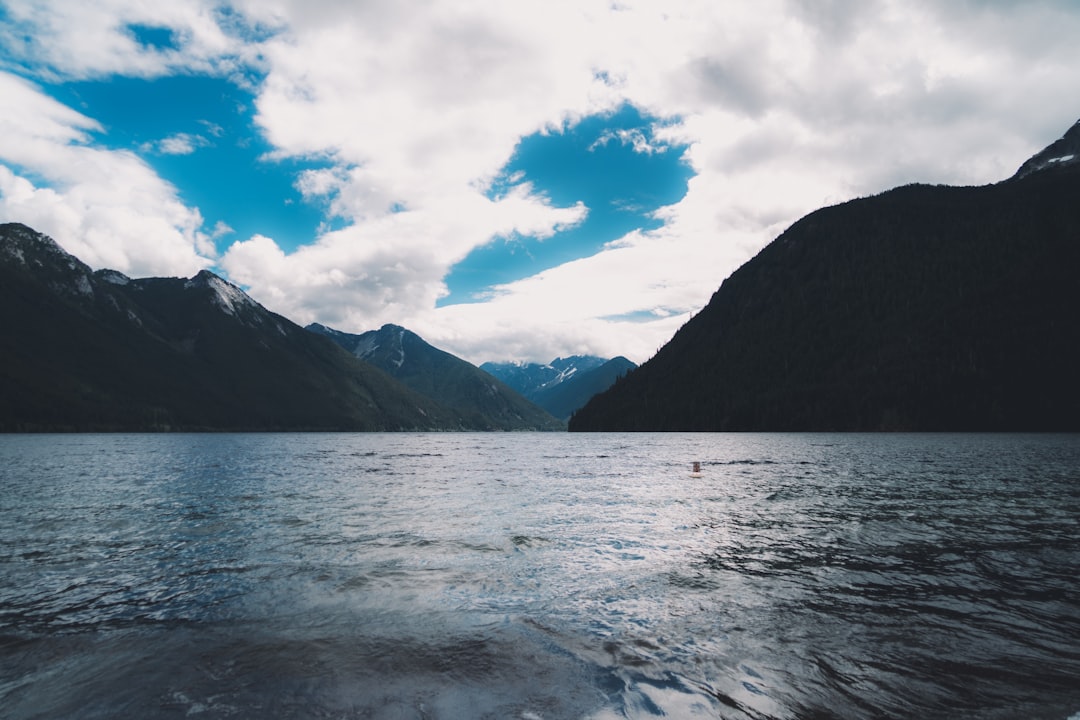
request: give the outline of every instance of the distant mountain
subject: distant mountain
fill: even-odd
[[[0,423],[2,431],[285,430],[358,430],[457,429],[468,426],[463,418],[344,352],[340,347],[263,308],[235,286],[206,270],[190,279],[168,278],[132,279],[112,270],[93,271],[50,239],[19,223],[0,225]]]
[[[429,344],[416,334],[400,326],[388,324],[378,330],[357,334],[346,333],[316,323],[307,326],[307,330],[330,339],[355,356],[381,369],[405,385],[461,415],[474,428],[488,430],[565,430],[564,421],[558,420],[500,381],[467,362]]]
[[[1025,431],[1080,430],[1080,165],[1075,160],[1080,131],[1075,125],[1064,138],[1029,160],[1011,180],[980,187],[908,186],[814,212],[800,220],[724,281],[707,305],[650,360],[579,410],[569,422],[570,430],[914,430]]]
[[[548,364],[530,363],[502,363],[486,362],[479,368],[501,380],[556,417],[565,420],[576,410],[582,406],[595,394],[610,387],[616,379],[637,366],[622,356],[609,360],[593,356],[572,356],[567,358],[557,358]]]
[[[605,362],[600,366],[572,375],[560,383],[540,389],[532,399],[538,405],[560,419],[566,421],[593,396],[611,387],[618,379],[638,366],[624,357],[620,356]]]
[[[567,358],[557,358],[548,364],[508,362],[486,362],[480,365],[480,369],[496,377],[529,399],[542,390],[556,386],[574,375],[599,367],[604,364],[605,359],[593,356],[572,356]]]

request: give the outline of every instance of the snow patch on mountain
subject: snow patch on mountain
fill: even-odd
[[[3,249],[4,253],[10,257],[15,259],[20,265],[26,265],[27,263],[23,251],[20,247],[13,245],[5,245]]]
[[[397,338],[397,351],[398,357],[391,360],[398,369],[403,365],[405,360],[404,343],[404,338],[405,332],[404,328],[399,328]]]
[[[65,250],[50,237],[19,223],[0,223],[0,235],[4,240],[0,245],[0,252],[24,266],[43,266],[41,253],[59,260],[74,272],[90,272],[90,268]]]
[[[4,224],[4,229],[9,239],[15,242],[8,243],[8,247],[17,248],[21,245],[26,247],[39,246],[55,254],[68,255],[53,239],[26,226],[18,223]]]
[[[210,288],[214,294],[214,302],[225,312],[230,315],[236,316],[238,309],[242,307],[253,307],[257,304],[245,293],[239,288],[208,271],[203,271],[185,283],[185,288],[206,287]]]
[[[380,346],[377,340],[377,336],[373,333],[369,335],[360,336],[351,352],[357,357],[363,359],[374,353]],[[338,333],[340,336],[344,333]],[[333,331],[336,333],[339,331]]]
[[[359,336],[355,345],[351,351],[355,356],[361,359],[367,359],[383,346],[383,342],[389,342],[386,352],[388,361],[400,369],[405,362],[404,340],[406,329],[402,327],[388,324],[383,326],[379,331],[372,331]],[[340,336],[348,334],[326,328],[332,335]]]
[[[1026,161],[1018,170],[1013,179],[1021,178],[1043,170],[1077,164],[1080,160],[1080,121],[1078,121],[1059,139]]]
[[[566,358],[557,358],[546,364],[516,361],[500,362],[486,362],[479,367],[499,379],[529,398],[541,391],[552,388],[565,382],[580,373],[584,373],[601,366],[606,360],[593,356],[571,356]]]

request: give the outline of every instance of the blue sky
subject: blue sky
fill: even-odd
[[[261,235],[272,237],[285,252],[293,252],[326,231],[343,227],[347,221],[326,212],[327,201],[305,197],[296,186],[298,174],[307,169],[332,167],[328,159],[273,158],[273,148],[262,136],[254,120],[255,95],[226,79],[185,75],[160,78],[116,78],[58,83],[42,87],[51,97],[97,120],[102,128],[93,134],[93,142],[112,149],[134,151],[164,179],[175,186],[182,201],[199,209],[214,233],[220,251],[233,239]],[[450,293],[439,301],[439,306],[480,301],[493,286],[519,280],[564,263],[596,254],[606,244],[634,230],[653,230],[663,224],[651,214],[661,207],[679,202],[693,173],[684,156],[686,145],[657,142],[651,129],[658,121],[630,105],[625,106],[521,138],[511,158],[487,190],[488,197],[498,198],[514,185],[526,182],[557,206],[569,206],[582,201],[589,210],[583,222],[544,238],[516,233],[498,236],[451,267],[445,281]],[[162,30],[137,33],[141,42],[167,47],[172,36]]]
[[[1080,7],[1070,0],[1024,3],[768,0],[760,2],[567,0],[386,2],[179,0],[155,5],[131,0],[0,0],[0,221],[20,221],[50,235],[86,263],[135,275],[189,275],[210,267],[269,308],[303,324],[316,321],[354,333],[397,322],[467,360],[546,360],[577,353],[645,360],[705,303],[726,277],[798,218],[816,208],[911,182],[978,184],[1008,178],[1025,159],[1058,137],[1080,116]]]
[[[246,237],[259,233],[277,238],[289,250],[313,241],[325,219],[321,208],[305,201],[295,186],[297,173],[306,168],[325,166],[325,162],[263,159],[272,150],[254,126],[254,96],[226,79],[185,75],[152,79],[130,78],[69,82],[43,87],[51,96],[99,121],[103,130],[94,134],[94,141],[109,148],[134,151],[177,189],[183,202],[198,208],[212,227],[221,221],[231,229],[225,238]]]
[[[660,145],[648,151],[635,150],[633,142],[654,143],[652,128],[657,119],[643,116],[638,109],[626,105],[613,113],[591,116],[556,132],[538,133],[523,138],[487,194],[497,198],[509,182],[528,181],[556,205],[569,206],[581,200],[589,209],[587,218],[578,225],[543,239],[513,234],[476,249],[452,269],[446,281],[451,294],[439,302],[443,305],[476,300],[487,288],[532,276],[543,270],[598,253],[604,245],[634,230],[655,230],[663,224],[652,215],[658,208],[676,203],[685,195],[692,170],[684,158],[685,145]]]

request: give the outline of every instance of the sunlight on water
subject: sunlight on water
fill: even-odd
[[[651,718],[967,717],[1080,719],[1080,596],[1080,438],[1073,436],[793,435],[344,434],[335,435],[0,436],[0,570],[0,704],[10,718],[76,717]]]

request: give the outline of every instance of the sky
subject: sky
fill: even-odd
[[[0,0],[0,222],[21,222],[45,233],[92,267],[116,269],[133,277],[190,275],[211,268],[268,308],[302,325],[315,321],[357,334],[395,322],[467,361],[545,361],[578,353],[646,361],[707,301],[726,277],[803,215],[816,209],[914,182],[972,185],[1001,181],[1080,118],[1080,4],[1073,0],[641,0],[302,0],[94,0]]]

